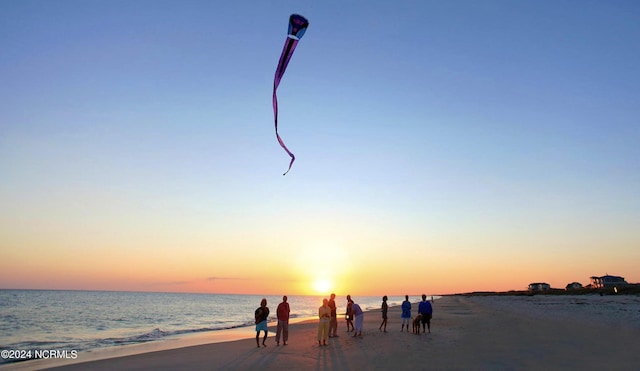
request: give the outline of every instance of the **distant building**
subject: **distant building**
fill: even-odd
[[[628,285],[624,278],[619,276],[606,275],[601,277],[595,276],[590,277],[592,284],[597,288],[603,288],[610,287],[623,286]]]
[[[528,290],[531,291],[546,291],[551,289],[550,285],[546,283],[530,283],[528,287]]]
[[[566,286],[566,290],[572,290],[581,289],[583,288],[582,284],[581,284],[577,282],[572,282]]]

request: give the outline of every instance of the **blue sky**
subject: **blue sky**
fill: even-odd
[[[0,203],[0,244],[7,255],[2,264],[27,264],[23,270],[56,266],[56,256],[94,250],[94,259],[136,251],[185,256],[184,264],[203,259],[203,251],[236,251],[231,260],[259,251],[292,253],[304,246],[331,245],[330,250],[348,251],[349,260],[364,255],[357,278],[388,263],[394,276],[402,262],[416,259],[440,266],[426,278],[442,291],[519,287],[534,281],[549,281],[556,286],[606,272],[640,281],[630,261],[640,260],[640,48],[640,4],[630,1],[253,1],[0,1]],[[278,90],[280,135],[297,158],[290,173],[283,178],[289,159],[275,139],[271,101],[273,76],[286,34],[288,15],[298,11],[311,21]],[[495,275],[494,281],[449,287],[444,282],[448,274],[458,274],[463,266],[475,276]],[[0,286],[44,286],[11,272],[0,277]],[[552,259],[571,259],[575,266],[545,264]],[[523,271],[522,282],[503,282],[516,271]],[[38,257],[35,263],[20,262],[21,253]],[[91,282],[91,272],[78,271],[75,276]],[[211,276],[225,270],[212,262]],[[269,258],[265,264],[288,269]],[[155,280],[145,276],[136,288]],[[260,268],[247,275],[268,273]]]

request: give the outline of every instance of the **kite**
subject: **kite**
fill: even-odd
[[[274,114],[275,130],[277,139],[282,148],[288,153],[291,158],[288,170],[282,175],[286,175],[289,171],[295,159],[294,155],[286,146],[278,133],[278,107],[276,91],[284,74],[288,64],[294,52],[298,42],[304,34],[309,24],[307,19],[300,15],[296,14],[292,14],[289,19],[288,35],[279,60],[274,79],[273,94],[272,98]]]

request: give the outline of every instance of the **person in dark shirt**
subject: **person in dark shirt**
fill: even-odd
[[[384,332],[386,332],[387,318],[388,306],[387,301],[388,299],[386,295],[382,298],[382,305],[381,309],[382,315],[382,322],[379,328],[380,331],[383,331],[383,326],[384,328]]]
[[[255,313],[256,333],[256,339],[257,347],[260,348],[259,338],[260,336],[260,331],[264,331],[264,337],[262,343],[265,348],[266,346],[266,341],[268,333],[267,324],[267,319],[269,315],[269,309],[267,306],[267,302],[266,298],[263,298],[260,307],[256,309]]]
[[[354,330],[353,319],[353,313],[352,308],[353,302],[351,299],[350,295],[347,295],[347,304],[346,309],[345,318],[347,325],[347,332],[350,332]]]
[[[332,293],[329,300],[328,305],[331,311],[330,318],[329,332],[329,336],[330,338],[334,337],[338,337],[337,332],[337,309],[335,301],[335,295],[336,294]]]
[[[419,304],[418,312],[422,315],[422,320],[423,334],[425,331],[425,324],[428,329],[429,334],[430,332],[430,319],[431,321],[433,311],[432,306],[430,302],[426,300],[426,296],[424,293],[422,296],[422,300]]]

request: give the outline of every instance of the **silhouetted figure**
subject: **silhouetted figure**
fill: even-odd
[[[278,305],[277,310],[277,323],[276,342],[278,347],[282,334],[283,344],[287,346],[288,336],[288,329],[290,309],[289,303],[287,301],[287,296],[283,296],[283,301]]]
[[[335,301],[335,295],[333,292],[330,296],[330,301],[329,299],[328,305],[331,311],[331,315],[329,329],[329,337],[338,337],[337,332],[337,309]]]
[[[353,313],[352,308],[353,302],[351,299],[350,295],[347,295],[347,305],[346,309],[345,318],[347,325],[347,332],[350,332],[354,330],[353,319]]]
[[[383,331],[383,326],[384,328],[384,332],[386,332],[387,318],[388,306],[387,301],[388,299],[386,295],[382,297],[382,305],[381,309],[382,315],[382,322],[379,328],[380,331]]]
[[[267,325],[267,319],[269,315],[269,309],[267,306],[267,302],[266,298],[263,298],[260,307],[256,309],[255,313],[256,333],[256,339],[257,347],[260,347],[259,341],[260,331],[264,331],[264,337],[262,343],[265,348],[266,346],[266,341],[268,332]]]
[[[406,324],[407,332],[409,332],[411,317],[411,304],[409,301],[408,295],[405,295],[405,301],[403,301],[401,306],[402,312],[401,316],[402,320],[402,324],[401,333],[404,329]]]
[[[431,321],[433,311],[432,306],[430,302],[426,300],[426,296],[424,293],[422,296],[422,300],[419,304],[418,312],[422,315],[422,320],[423,334],[425,331],[425,324],[428,329],[429,334],[430,332],[430,319]]]

